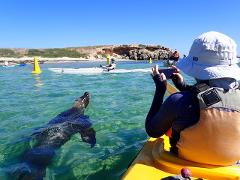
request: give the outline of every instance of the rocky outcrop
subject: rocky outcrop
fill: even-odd
[[[132,59],[139,60],[143,60],[150,59],[150,58],[159,60],[163,59],[161,60],[167,59],[171,56],[172,52],[172,51],[169,50],[157,49],[153,51],[151,51],[147,49],[137,49],[129,51],[129,58]]]
[[[119,46],[104,48],[102,50],[99,54],[103,55],[104,54],[109,54],[114,57],[119,57],[119,55],[121,59],[125,59],[142,60],[146,60],[152,58],[152,59],[161,60],[167,59],[172,55],[173,51],[168,48],[162,47],[164,46],[142,45],[121,45]]]

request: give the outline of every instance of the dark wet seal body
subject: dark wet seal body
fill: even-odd
[[[58,149],[63,145],[76,133],[80,133],[81,137],[84,142],[89,143],[93,147],[96,142],[95,134],[95,130],[91,127],[92,125],[87,116],[84,115],[84,109],[88,106],[90,98],[90,94],[85,91],[84,95],[75,100],[73,107],[61,113],[53,119],[44,127],[37,130],[33,135],[35,143],[34,147],[28,150],[23,154],[21,166],[13,173],[17,179],[27,179],[38,180],[42,179],[45,175],[45,171],[46,167],[50,164],[53,157],[56,149]]]

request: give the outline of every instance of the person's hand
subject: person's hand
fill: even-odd
[[[183,76],[180,74],[180,70],[175,66],[172,66],[172,68],[173,68],[177,71],[174,73],[173,74],[172,80],[178,82],[176,83],[182,84],[184,80]]]
[[[159,74],[161,73],[159,73],[159,70],[158,65],[154,65],[156,66],[152,67],[152,77],[154,77],[154,76],[160,74],[160,75],[162,81],[165,81],[166,79],[166,77],[164,73]]]
[[[153,77],[158,74],[160,74],[158,70],[158,65],[154,65],[156,66],[152,67],[152,75]]]

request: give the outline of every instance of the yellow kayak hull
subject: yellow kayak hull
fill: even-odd
[[[191,170],[193,178],[194,179],[200,178],[205,179],[214,179],[218,180],[220,179],[233,180],[240,179],[240,166],[228,166],[230,167],[214,166],[205,164],[201,164],[181,159],[174,155],[169,152],[170,147],[169,143],[169,139],[167,136],[163,136],[163,137],[155,139],[156,138],[151,138],[146,142],[144,146],[123,177],[124,180],[142,180],[146,179],[157,180],[171,176],[175,176],[180,174],[182,168],[186,167]]]

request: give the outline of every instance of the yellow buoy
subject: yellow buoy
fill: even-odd
[[[31,72],[35,74],[40,74],[41,72],[41,71],[38,61],[38,57],[34,57],[34,70]]]
[[[106,64],[109,65],[110,63],[110,55],[107,55],[106,59],[107,57],[107,60]]]
[[[152,58],[150,56],[149,63],[150,64],[152,64]]]

